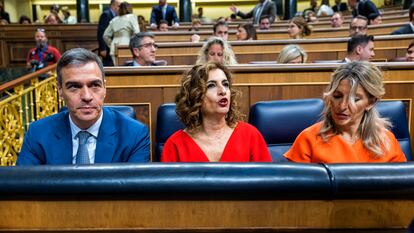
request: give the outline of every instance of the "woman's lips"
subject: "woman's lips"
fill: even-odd
[[[222,98],[224,99],[221,99],[218,103],[220,107],[226,107],[228,104],[228,100],[226,98]]]

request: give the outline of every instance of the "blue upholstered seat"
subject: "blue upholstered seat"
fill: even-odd
[[[297,136],[301,131],[317,122],[320,118],[322,110],[324,105],[322,99],[295,99],[291,100],[264,101],[258,102],[251,107],[249,117],[249,122],[257,128],[262,134],[267,144],[270,153],[274,162],[285,161],[286,159],[282,156],[290,147],[295,140]]]
[[[110,106],[105,106],[103,107],[109,108],[116,111],[120,112],[134,119],[136,119],[136,112],[134,108],[130,106],[120,105],[108,105]],[[67,108],[68,107],[64,106],[59,110],[59,112],[67,110]]]
[[[406,113],[407,115],[405,104],[401,101],[396,101],[382,101],[377,104],[376,108],[382,117],[387,118],[391,122],[393,126],[391,129],[398,141],[407,159],[408,160],[412,160],[412,153],[410,137],[408,123]]]
[[[173,103],[167,103],[162,105],[158,108],[157,115],[156,138],[155,152],[155,156],[154,161],[160,161],[161,156],[163,147],[168,138],[174,133],[179,130],[185,128],[184,124],[181,122],[176,114],[176,105]]]

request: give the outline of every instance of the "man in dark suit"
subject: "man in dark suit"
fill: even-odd
[[[380,13],[374,3],[370,0],[348,0],[348,4],[352,10],[352,14],[354,18],[355,17],[359,15],[365,16],[367,19],[372,14],[380,14]]]
[[[353,37],[352,37],[348,40],[347,47],[347,54],[343,61],[345,62],[358,61],[370,61],[370,59],[374,58],[375,54],[374,49],[374,37],[371,35],[357,35]]]
[[[110,55],[109,47],[106,44],[103,38],[103,35],[105,30],[109,24],[110,21],[118,14],[119,6],[121,2],[121,0],[111,0],[110,5],[110,7],[102,13],[99,19],[97,34],[97,38],[99,43],[99,54],[102,58],[103,64],[105,66],[114,66],[113,60],[112,59]]]
[[[409,9],[409,18],[410,22],[406,25],[405,25],[391,33],[392,35],[405,34],[410,34],[414,33],[414,4],[412,4]]]
[[[12,23],[10,22],[10,18],[9,13],[4,10],[4,7],[2,2],[0,2],[0,20],[2,19],[6,21],[7,21],[8,24]]]
[[[103,107],[106,90],[104,76],[104,69],[100,58],[92,52],[82,48],[76,48],[64,52],[56,67],[59,96],[67,103],[67,110],[31,123],[28,131],[25,136],[22,148],[17,160],[17,165],[64,164],[83,164],[125,162],[148,162],[150,147],[148,128],[141,123],[119,112]]]
[[[167,4],[167,0],[159,0],[159,4],[155,6],[153,6],[150,19],[150,25],[153,30],[157,29],[159,25],[161,20],[165,20],[167,21],[169,26],[173,26],[175,28],[179,26],[179,19],[178,19],[176,11],[174,7]]]
[[[332,8],[334,12],[340,12],[347,11],[348,9],[348,7],[346,3],[342,3],[341,0],[335,0],[335,4]]]
[[[238,16],[244,19],[252,18],[253,20],[253,24],[258,24],[261,17],[265,15],[269,16],[270,23],[274,22],[276,18],[276,6],[274,2],[270,0],[259,0],[259,2],[250,12],[246,13],[244,13],[238,10],[236,6],[231,6],[230,9],[233,12]]]

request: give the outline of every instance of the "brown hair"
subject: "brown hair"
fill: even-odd
[[[294,23],[298,28],[302,30],[302,37],[311,35],[312,31],[312,27],[309,25],[308,24],[304,18],[299,16],[298,16],[291,18],[290,22]]]
[[[194,66],[188,71],[183,74],[181,81],[181,87],[175,99],[176,105],[176,112],[181,121],[184,123],[189,131],[197,129],[202,125],[202,115],[201,106],[207,89],[206,85],[209,74],[212,70],[219,69],[225,73],[229,83],[229,89],[231,93],[229,111],[225,118],[226,122],[230,127],[234,127],[241,117],[236,100],[239,95],[239,91],[235,90],[232,85],[233,83],[232,77],[230,71],[224,66],[219,63],[213,62],[208,62],[208,63]]]

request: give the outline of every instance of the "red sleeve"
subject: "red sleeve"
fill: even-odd
[[[162,152],[161,161],[162,162],[179,162],[178,155],[178,150],[176,145],[174,141],[175,137],[172,137],[175,135],[173,134],[167,141],[164,145]]]
[[[33,51],[33,47],[32,49],[30,49],[27,55],[26,62],[28,65],[30,63],[32,55],[31,55]]]
[[[55,56],[55,62],[56,64],[59,60],[61,56],[60,52],[55,48],[54,47],[52,51],[54,58]]]
[[[251,145],[252,145],[250,149],[251,158],[251,162],[272,162],[272,158],[267,147],[267,145],[263,137],[259,131],[253,126],[252,125],[252,129],[253,133],[251,137]]]

